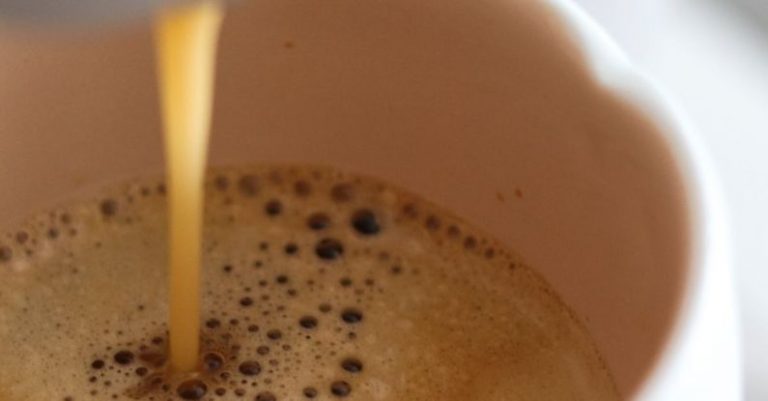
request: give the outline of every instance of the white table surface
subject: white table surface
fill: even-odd
[[[768,401],[768,12],[762,14],[739,4],[759,4],[759,0],[575,0],[615,38],[636,64],[667,89],[692,120],[707,147],[722,181],[727,203],[733,241],[732,245],[743,342],[745,396],[748,401]]]

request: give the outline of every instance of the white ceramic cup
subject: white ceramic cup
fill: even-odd
[[[551,282],[588,326],[626,398],[640,400],[736,400],[738,355],[729,280],[726,230],[714,178],[683,120],[583,14],[566,1],[487,0],[259,0],[231,8],[222,37],[211,154],[212,163],[295,162],[329,164],[387,179],[452,209],[516,249]],[[149,25],[90,32],[53,32],[1,29],[0,46],[0,225],[106,181],[162,170],[162,154]],[[712,354],[699,361],[703,349]]]

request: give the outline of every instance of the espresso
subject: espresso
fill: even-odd
[[[5,401],[38,400],[303,400],[614,400],[619,399],[611,378],[588,333],[551,287],[510,250],[459,218],[425,200],[380,181],[325,168],[298,166],[211,169],[206,177],[201,308],[202,329],[197,369],[193,373],[173,374],[168,371],[166,189],[160,181],[140,180],[109,188],[89,199],[39,214],[0,239],[0,396]]]

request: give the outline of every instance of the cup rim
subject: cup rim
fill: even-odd
[[[572,42],[583,55],[587,71],[598,84],[623,99],[650,119],[658,129],[658,133],[667,143],[676,161],[686,194],[689,217],[690,257],[680,303],[676,305],[672,327],[667,333],[659,353],[643,378],[641,384],[628,399],[649,400],[664,392],[664,376],[676,365],[676,355],[680,350],[694,321],[694,311],[698,309],[704,290],[704,279],[707,272],[716,269],[731,270],[731,262],[727,218],[720,183],[709,156],[703,146],[695,129],[685,114],[668,93],[650,77],[633,65],[626,54],[601,26],[572,0],[545,0],[546,5],[557,15],[569,34]],[[735,302],[732,298],[724,299],[730,310],[735,309]],[[738,346],[740,342],[734,329],[731,340]]]

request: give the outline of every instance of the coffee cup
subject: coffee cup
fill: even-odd
[[[517,251],[549,281],[587,326],[624,396],[635,400],[738,399],[738,350],[731,293],[726,222],[716,179],[686,119],[583,13],[566,1],[404,1],[370,2],[335,0],[311,3],[268,0],[231,7],[221,40],[210,163],[296,162],[331,165],[385,179],[432,200],[468,219]],[[0,186],[0,224],[6,225],[47,206],[116,179],[162,171],[162,153],[150,24],[123,25],[92,35],[82,32],[54,33],[6,27],[0,38],[0,164]]]

